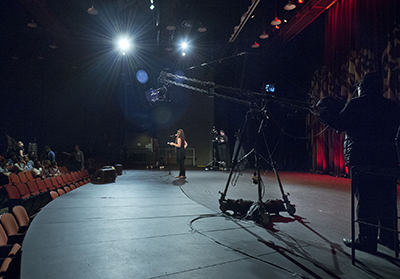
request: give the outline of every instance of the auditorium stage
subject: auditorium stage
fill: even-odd
[[[60,197],[45,206],[32,222],[22,246],[21,279],[55,278],[59,279],[84,278],[240,278],[399,278],[400,262],[389,249],[379,245],[377,256],[356,250],[357,266],[351,265],[351,250],[343,245],[342,237],[350,237],[350,180],[324,175],[280,172],[284,191],[290,193],[289,199],[297,208],[293,217],[284,212],[272,219],[272,223],[266,228],[256,225],[253,221],[232,219],[220,213],[218,201],[220,196],[218,192],[224,190],[228,172],[195,170],[188,171],[186,181],[175,180],[176,170],[170,176],[168,171],[148,170],[126,170],[113,184],[87,184]],[[257,186],[251,182],[252,173],[247,172],[237,178],[236,186],[230,186],[226,198],[252,200],[257,200]],[[282,198],[273,172],[262,175],[265,185],[264,200]]]

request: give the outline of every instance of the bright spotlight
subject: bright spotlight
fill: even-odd
[[[183,42],[181,45],[182,49],[187,49],[188,45],[186,42]]]
[[[124,39],[123,39],[119,41],[119,45],[122,50],[125,50],[129,48],[130,46],[130,44],[128,40]]]
[[[184,52],[183,51],[182,56],[186,56],[186,53]]]

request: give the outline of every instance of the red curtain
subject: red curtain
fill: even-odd
[[[316,72],[311,85],[311,92],[317,99],[334,95],[347,99],[351,98],[354,89],[353,85],[358,82],[364,74],[370,71],[382,71],[385,76],[385,96],[399,102],[400,98],[400,27],[398,18],[400,14],[400,1],[384,0],[338,0],[328,11],[325,35],[325,62],[324,67]],[[313,170],[327,173],[342,174],[346,173],[343,154],[343,144],[344,136],[329,128],[322,133],[324,126],[311,114],[308,120],[311,127],[312,166]]]

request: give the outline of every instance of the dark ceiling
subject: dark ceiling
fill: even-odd
[[[199,61],[192,62],[204,62],[250,49],[255,40],[263,47],[268,46],[278,32],[270,23],[276,15],[282,19],[291,20],[309,1],[299,4],[295,1],[297,8],[289,12],[283,9],[288,0],[261,0],[256,7],[234,42],[228,42],[234,31],[234,27],[240,24],[241,17],[253,3],[248,0],[167,0],[154,0],[155,10],[150,10],[150,0],[97,0],[93,1],[71,0],[15,0],[1,2],[1,16],[2,22],[0,31],[3,37],[1,45],[1,59],[10,63],[17,61],[21,64],[44,62],[36,60],[47,60],[56,63],[66,63],[73,67],[79,67],[82,62],[99,57],[114,50],[116,40],[120,34],[126,34],[135,41],[136,52],[146,55],[149,53],[169,60],[174,53],[164,50],[170,43],[175,51],[182,37],[188,37],[195,47]],[[87,11],[92,5],[99,11],[98,15],[90,15]],[[263,41],[258,37],[265,30],[271,37]],[[172,24],[177,27],[176,31],[167,31],[166,26]],[[200,25],[207,28],[207,32],[201,33],[196,31]],[[37,28],[28,28],[27,23],[37,23]],[[49,46],[57,46],[56,50]]]
[[[215,81],[231,86],[254,86],[258,90],[261,79],[265,80],[267,68],[276,69],[288,76],[293,76],[284,68],[290,65],[292,73],[302,67],[296,76],[308,85],[304,77],[307,73],[306,67],[311,68],[310,57],[315,56],[319,31],[312,30],[313,41],[308,38],[304,39],[311,47],[306,46],[292,39],[320,14],[332,0],[307,0],[300,4],[296,1],[297,7],[290,11],[283,10],[287,0],[170,0],[154,0],[155,10],[150,9],[150,0],[12,0],[0,2],[0,73],[2,105],[0,115],[4,121],[3,129],[20,137],[36,135],[40,129],[42,139],[57,134],[66,134],[79,124],[79,130],[74,136],[84,138],[82,133],[88,125],[97,121],[97,126],[104,121],[112,123],[110,105],[117,101],[116,91],[136,89],[139,93],[156,86],[159,72],[167,68],[172,70],[183,69],[215,61],[231,62],[213,68]],[[134,49],[123,57],[115,45],[120,35],[126,35],[134,44]],[[149,75],[149,82],[143,86],[134,79],[137,69],[145,69]],[[182,57],[179,42],[186,37],[192,47],[186,57]],[[243,63],[243,58],[223,60],[228,57],[234,57],[243,52],[258,52],[256,56]],[[301,55],[301,59],[290,59],[281,46],[289,41],[293,42],[290,57]],[[282,22],[279,30],[269,23],[276,17],[289,22]],[[228,42],[241,22],[245,23],[233,42]],[[92,5],[98,10],[98,15],[92,15],[87,12]],[[263,31],[269,34],[270,38],[264,40],[259,38]],[[278,46],[283,51],[277,56],[272,50]],[[240,84],[245,72],[248,77],[247,84]],[[197,32],[199,26],[206,27],[206,32]],[[255,9],[245,17],[253,2]],[[169,31],[166,27],[173,24],[176,30]],[[140,127],[149,128],[141,121],[137,121]],[[257,49],[251,48],[255,41],[260,45]],[[36,28],[28,27],[35,22]],[[68,140],[63,138],[60,145]],[[138,106],[136,101],[131,108]],[[172,50],[166,50],[171,45]],[[285,80],[289,84],[294,82]]]

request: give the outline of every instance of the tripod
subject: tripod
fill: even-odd
[[[253,179],[254,183],[258,185],[257,189],[258,193],[258,200],[254,202],[252,206],[248,207],[248,206],[244,209],[248,209],[247,216],[251,216],[256,222],[266,226],[270,221],[270,213],[277,213],[281,211],[286,211],[292,216],[295,212],[295,206],[289,203],[288,194],[284,193],[282,184],[278,173],[275,167],[267,141],[265,143],[268,154],[268,160],[263,157],[257,150],[257,144],[261,136],[265,120],[269,118],[267,115],[266,105],[264,108],[260,109],[255,108],[255,109],[250,108],[245,117],[244,125],[238,140],[239,147],[243,139],[244,133],[249,124],[249,116],[251,115],[260,121],[254,146],[255,146],[251,151],[238,160],[239,154],[238,149],[235,153],[232,162],[232,167],[223,193],[219,192],[221,196],[219,200],[221,212],[225,212],[229,209],[243,213],[243,208],[238,208],[239,204],[243,204],[242,199],[238,202],[226,199],[227,192],[234,172],[237,166],[249,156],[254,153],[255,163],[255,171]],[[262,186],[263,184],[260,173],[260,160],[262,159],[267,162],[272,168],[278,182],[283,201],[265,203],[262,201],[263,195]]]
[[[216,146],[215,146],[217,142],[216,140],[212,140],[213,148],[213,157],[212,161],[207,164],[205,170],[210,170],[217,169],[219,165],[218,161],[217,160],[217,150]]]

